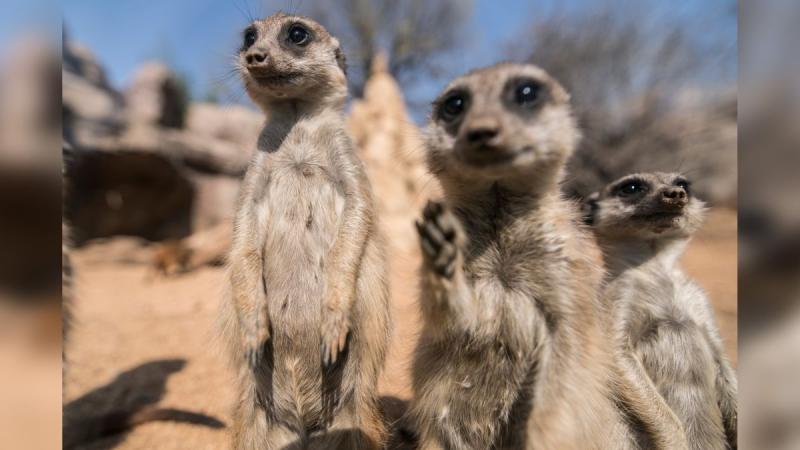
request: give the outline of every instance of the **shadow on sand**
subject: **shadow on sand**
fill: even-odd
[[[120,373],[115,379],[106,385],[99,387],[64,405],[63,410],[64,425],[63,430],[63,449],[72,449],[93,441],[92,449],[110,449],[120,444],[124,437],[124,433],[139,424],[152,421],[171,421],[215,428],[224,428],[225,424],[216,418],[199,413],[169,408],[160,408],[154,407],[166,393],[166,383],[169,376],[183,369],[186,363],[184,359],[168,359],[148,362]]]

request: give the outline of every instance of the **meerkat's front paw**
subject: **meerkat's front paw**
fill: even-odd
[[[346,348],[350,327],[349,319],[345,313],[337,310],[332,310],[325,308],[323,312],[321,334],[321,351],[322,363],[325,368],[334,365]]]
[[[255,369],[259,366],[263,358],[266,346],[270,336],[268,327],[266,324],[257,329],[243,334],[242,339],[242,344],[244,351],[244,357],[250,368]]]
[[[435,272],[444,277],[449,278],[453,276],[463,239],[456,218],[439,202],[429,201],[423,211],[423,219],[415,222],[419,234],[423,257],[427,266],[431,267]]]

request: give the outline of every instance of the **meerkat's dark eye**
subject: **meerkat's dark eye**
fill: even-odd
[[[256,29],[251,27],[245,30],[244,35],[243,49],[247,49],[251,47],[256,41],[258,36]]]
[[[301,25],[295,24],[290,27],[288,31],[288,37],[290,41],[296,45],[304,45],[308,43],[310,35],[307,29]]]
[[[680,179],[675,182],[675,185],[682,188],[688,194],[689,194],[690,188],[690,184],[687,180]]]
[[[515,102],[520,105],[526,107],[531,107],[537,104],[541,96],[542,86],[538,82],[531,80],[520,82],[520,84],[515,88],[514,98]]]
[[[439,108],[439,115],[441,119],[447,122],[451,122],[458,118],[463,112],[466,106],[466,98],[461,94],[452,94],[442,102]]]
[[[621,185],[618,189],[619,195],[626,196],[646,192],[647,186],[642,182],[637,180],[633,180],[625,183]]]

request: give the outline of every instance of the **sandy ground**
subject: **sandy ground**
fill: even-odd
[[[76,321],[71,339],[65,383],[65,410],[78,416],[85,416],[121,408],[134,409],[152,405],[184,409],[208,415],[205,426],[161,422],[142,425],[129,433],[114,436],[83,446],[88,449],[228,449],[228,427],[213,428],[214,420],[230,424],[230,407],[232,400],[231,376],[214,340],[214,321],[225,281],[222,268],[205,268],[174,278],[150,279],[145,266],[97,264],[77,256],[74,262],[76,270]],[[736,218],[734,210],[713,211],[706,225],[691,245],[684,260],[685,268],[708,292],[716,309],[721,330],[731,359],[736,362],[737,310],[736,255]],[[390,416],[395,416],[409,395],[407,368],[418,322],[414,300],[416,256],[410,251],[393,256],[393,311],[395,327],[391,350],[380,389]]]

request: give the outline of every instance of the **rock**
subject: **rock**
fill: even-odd
[[[123,97],[109,83],[104,70],[90,50],[65,38],[62,47],[63,60],[62,81],[62,94],[65,119],[64,128],[69,138],[79,141],[85,137],[113,135],[123,129],[125,124]]]
[[[66,207],[73,231],[73,238],[76,245],[82,245],[91,239],[119,235],[137,236],[151,240],[158,240],[183,237],[190,233],[195,189],[188,175],[172,160],[161,154],[144,152],[122,148],[112,151],[82,148],[79,152],[75,150],[69,173],[71,195],[67,198]]]
[[[120,234],[144,237],[151,240],[174,239],[186,237],[191,233],[214,225],[233,216],[241,176],[246,168],[250,156],[231,143],[195,135],[185,131],[160,128],[134,127],[119,135],[85,140],[79,152],[75,150],[70,172],[74,192],[70,197],[69,210],[75,230],[76,243],[81,244],[90,239]]]
[[[80,78],[86,82],[102,90],[110,92],[114,91],[107,79],[105,70],[99,63],[91,50],[67,38],[67,34],[65,30],[62,42],[62,48],[63,70]]]
[[[110,152],[125,151],[134,151],[159,154],[179,163],[181,170],[187,169],[210,174],[217,174],[235,177],[243,175],[252,153],[228,142],[201,136],[185,131],[162,128],[139,126],[134,126],[117,136],[100,137],[82,141],[82,147]]]
[[[196,136],[207,137],[233,144],[244,154],[249,156],[255,148],[258,137],[264,125],[264,114],[239,105],[221,105],[210,103],[192,103],[189,108],[186,124],[186,129]]]
[[[184,126],[189,100],[185,85],[169,67],[159,62],[147,62],[136,72],[132,83],[125,93],[128,118],[132,124],[137,125],[158,126],[172,128],[180,128]]]
[[[243,107],[220,107],[209,104],[194,105],[188,128],[176,128],[184,125],[187,98],[178,78],[162,63],[147,63],[138,71],[124,97],[109,86],[104,70],[89,51],[67,40],[64,44],[63,84],[65,111],[65,137],[71,148],[66,174],[69,187],[64,209],[71,222],[75,244],[81,246],[93,240],[115,236],[128,236],[149,241],[177,240],[232,218],[241,177],[247,166],[263,121],[262,116]]]

